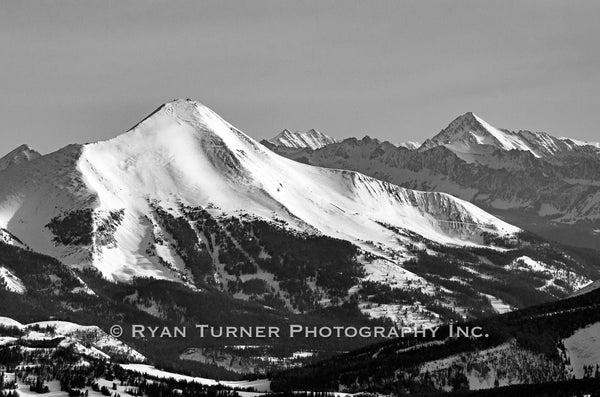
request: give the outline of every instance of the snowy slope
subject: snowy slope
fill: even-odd
[[[591,282],[573,293],[569,296],[572,297],[579,296],[585,294],[594,290],[600,288],[600,280],[596,280],[596,281]]]
[[[22,324],[8,317],[0,317],[0,325],[7,327],[16,327],[23,331],[23,335],[19,338],[26,341],[62,339],[59,346],[73,346],[76,351],[82,354],[93,357],[102,358],[108,358],[112,356],[126,357],[130,362],[143,362],[147,361],[144,356],[121,341],[105,332],[97,326],[83,326],[75,323],[62,321],[45,321],[27,324]]]
[[[408,234],[399,234],[396,230],[405,230],[443,244],[476,245],[482,243],[481,232],[503,235],[516,233],[519,229],[496,218],[467,202],[442,193],[412,191],[354,172],[309,166],[276,155],[226,122],[205,106],[193,101],[178,100],[163,106],[128,132],[108,141],[80,146],[74,145],[0,173],[0,224],[33,249],[59,258],[71,265],[93,265],[109,278],[127,280],[134,276],[142,276],[177,279],[176,272],[161,265],[157,259],[147,254],[146,249],[153,239],[152,202],[175,213],[180,204],[194,207],[211,206],[226,214],[243,213],[270,220],[276,218],[286,221],[289,228],[327,235],[350,241],[367,250],[403,252],[405,244],[412,240]],[[94,209],[94,231],[115,212],[123,213],[108,244],[95,236],[91,246],[61,245],[47,226],[51,220],[87,208]]]
[[[593,368],[592,375],[599,364],[600,366],[600,321],[578,330],[571,336],[563,340],[575,378],[584,378],[584,367],[587,366]]]
[[[0,173],[0,228],[5,228],[14,236],[34,250],[57,257],[74,256],[67,262],[72,263],[83,261],[90,254],[76,250],[69,250],[59,247],[52,241],[54,237],[52,233],[46,226],[53,217],[64,212],[95,205],[95,195],[84,184],[81,179],[81,175],[77,170],[77,162],[81,154],[82,147],[78,145],[70,145],[58,151],[38,158],[16,167],[11,167]]]
[[[297,131],[293,133],[286,129],[267,142],[269,142],[275,145],[298,149],[303,148],[317,149],[326,145],[337,142],[335,139],[313,129],[305,132],[301,132]]]
[[[8,269],[6,267],[0,266],[0,287],[4,286],[7,290],[15,293],[22,294],[26,293],[26,288],[22,281]]]
[[[243,389],[247,389],[251,388],[258,392],[270,392],[270,381],[267,379],[258,379],[250,381],[219,381],[207,378],[195,377],[188,376],[162,370],[156,368],[152,366],[144,364],[121,364],[122,368],[161,379],[173,379],[205,385],[211,386],[220,384],[229,387]]]
[[[21,145],[1,158],[0,159],[0,171],[14,165],[18,165],[32,160],[41,156],[40,153],[32,149],[27,145]]]
[[[24,325],[17,321],[13,319],[6,317],[0,317],[0,326],[9,327],[15,327],[21,329],[25,326]]]
[[[8,231],[6,229],[0,228],[0,243],[17,246],[17,247],[26,249],[27,247],[17,238]]]
[[[70,322],[62,321],[43,321],[25,325],[25,329],[29,330],[24,338],[34,338],[36,332],[29,329],[52,329],[52,337],[62,336],[66,337],[62,344],[75,344],[76,349],[85,350],[81,353],[87,353],[91,355],[101,355],[105,356],[118,355],[122,355],[135,362],[143,362],[147,360],[143,355],[116,338],[108,334],[96,326],[85,326]],[[91,346],[91,350],[81,345],[82,340]]]

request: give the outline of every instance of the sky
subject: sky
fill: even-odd
[[[71,143],[84,143],[107,139],[124,132],[163,103],[176,98],[193,98],[208,106],[237,127],[256,138],[270,138],[285,128],[304,131],[313,128],[336,138],[367,135],[396,143],[408,140],[421,141],[436,134],[458,116],[470,110],[498,128],[526,129],[586,140],[599,140],[600,76],[600,1],[400,1],[263,0],[241,1],[123,1],[57,0],[49,1],[9,0],[0,2],[0,155],[25,142],[44,154]]]

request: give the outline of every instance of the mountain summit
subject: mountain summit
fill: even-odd
[[[165,216],[185,217],[184,208],[210,212],[211,217],[237,217],[282,222],[286,230],[313,235],[323,235],[350,242],[365,251],[383,257],[402,255],[415,236],[442,244],[477,246],[483,242],[482,235],[510,236],[520,230],[470,204],[446,194],[408,190],[355,172],[308,166],[277,155],[234,127],[208,108],[197,102],[186,100],[177,100],[164,105],[129,131],[110,140],[81,146],[73,145],[0,173],[0,225],[36,251],[48,254],[76,266],[93,265],[109,278],[127,280],[138,275],[172,279],[189,277],[178,252],[168,243]],[[201,237],[200,241],[210,241],[211,264],[217,277],[226,278],[218,252],[209,233]]]
[[[317,149],[326,145],[337,142],[337,140],[322,133],[314,129],[304,132],[299,132],[299,131],[292,133],[288,129],[284,129],[281,133],[267,141],[277,146],[282,146],[295,149],[304,148]]]
[[[525,130],[514,132],[503,129],[496,128],[472,112],[467,112],[454,120],[444,129],[432,138],[425,141],[419,150],[427,150],[437,146],[444,146],[451,150],[464,160],[470,162],[482,160],[482,157],[489,156],[496,150],[507,151],[515,150],[529,152],[538,158],[546,157],[562,152],[571,151],[578,145],[574,141],[563,138],[558,138],[543,132],[533,132]]]
[[[0,171],[1,171],[13,165],[17,165],[37,158],[41,156],[41,154],[28,146],[29,145],[23,144],[13,150],[0,159]]]

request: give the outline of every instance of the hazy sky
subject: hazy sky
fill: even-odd
[[[335,137],[368,135],[389,141],[418,140],[434,135],[458,115],[471,110],[499,128],[540,130],[581,139],[600,140],[600,1],[321,1],[86,1],[16,1],[0,1],[0,154],[24,142],[45,153],[70,143],[95,141],[121,134],[161,104],[175,98],[192,98],[203,102],[240,129],[257,138],[271,137],[284,128],[299,130],[315,128]]]

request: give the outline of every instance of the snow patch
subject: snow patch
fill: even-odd
[[[165,371],[161,370],[149,365],[139,364],[121,364],[121,368],[159,378],[181,380],[181,381],[192,382],[204,385],[221,385],[236,388],[247,389],[252,388],[258,392],[270,392],[270,381],[267,379],[259,379],[251,381],[218,381],[213,379],[198,377],[193,377]]]
[[[571,336],[563,340],[570,362],[573,372],[576,378],[584,378],[584,366],[593,366],[595,372],[596,365],[600,365],[600,321],[578,330]]]
[[[497,313],[501,314],[509,312],[515,309],[512,308],[512,307],[500,299],[492,295],[486,294],[482,294],[485,296],[489,299],[493,309]]]
[[[4,284],[5,288],[9,291],[19,294],[25,294],[27,290],[26,289],[24,284],[22,280],[15,275],[8,269],[6,267],[0,266],[0,285]]]

